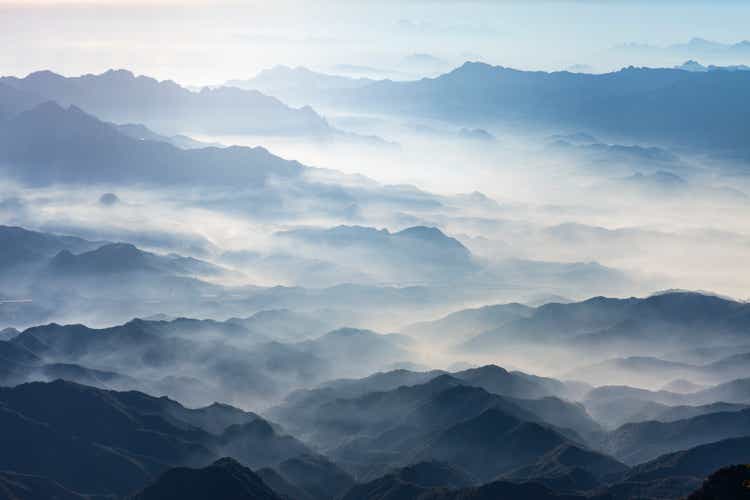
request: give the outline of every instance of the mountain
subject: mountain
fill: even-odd
[[[43,262],[64,250],[70,252],[79,253],[92,250],[103,245],[103,242],[92,242],[76,237],[33,231],[21,227],[11,226],[0,226],[0,240],[4,241],[0,250],[0,268],[4,272],[12,268],[17,272],[19,267],[37,267]]]
[[[85,495],[74,492],[66,488],[59,483],[44,477],[25,474],[19,474],[14,472],[4,471],[0,473],[0,498],[11,500],[47,500],[51,499],[60,500],[106,500],[112,497],[93,495]]]
[[[118,131],[128,136],[138,140],[144,140],[167,143],[182,149],[199,149],[209,147],[222,147],[220,143],[208,143],[195,140],[187,136],[183,135],[164,136],[156,133],[141,124],[125,124],[119,125],[113,124]]]
[[[664,352],[674,351],[679,346],[692,345],[696,347],[714,345],[720,341],[728,345],[743,345],[750,319],[750,305],[720,297],[693,292],[669,292],[642,298],[617,299],[598,297],[570,304],[546,304],[535,309],[529,317],[515,320],[483,333],[463,344],[463,349],[472,352],[489,352],[515,344],[550,342],[575,350],[585,348],[594,353],[626,352],[641,355],[660,350]]]
[[[277,233],[277,238],[295,245],[304,245],[312,252],[324,252],[340,261],[361,268],[372,268],[371,273],[375,276],[384,276],[385,281],[444,281],[464,276],[477,268],[470,251],[456,239],[448,236],[435,227],[416,226],[392,233],[386,229],[379,230],[371,227],[351,226],[339,226],[330,229],[310,228],[296,229]]]
[[[263,70],[254,77],[246,80],[230,80],[225,85],[229,87],[236,87],[248,90],[257,90],[266,94],[274,96],[296,105],[315,104],[319,93],[338,90],[358,88],[374,82],[374,80],[367,78],[354,78],[317,72],[304,67],[291,67],[279,65]]]
[[[536,127],[540,126],[589,131],[613,135],[637,141],[664,142],[696,148],[725,149],[747,152],[744,139],[748,133],[741,118],[747,111],[747,90],[750,73],[741,71],[690,72],[674,69],[626,68],[616,72],[601,75],[560,72],[523,71],[475,62],[467,63],[439,77],[406,82],[382,81],[359,88],[327,93],[328,102],[343,107],[378,111],[411,116],[437,118],[459,123],[503,123]]]
[[[605,485],[612,477],[616,477],[628,471],[627,466],[605,455],[576,446],[568,444],[564,444],[552,450],[543,456],[535,463],[506,474],[503,478],[519,482],[533,482],[540,483],[556,491],[587,491],[599,488]]]
[[[435,460],[454,465],[463,469],[481,482],[489,481],[505,472],[534,463],[547,453],[561,445],[569,442],[566,438],[554,430],[534,422],[525,422],[507,414],[496,408],[490,408],[476,417],[465,420],[439,433],[425,444],[415,456],[415,460]]]
[[[455,489],[466,488],[472,485],[473,480],[464,473],[459,470],[439,462],[432,461],[419,463],[395,470],[388,474],[372,481],[355,486],[344,495],[341,500],[405,500],[415,498],[421,493],[433,488],[446,488]]]
[[[171,469],[163,474],[152,484],[133,496],[133,500],[203,500],[209,498],[217,500],[282,500],[282,497],[278,495],[265,484],[261,478],[250,470],[231,458],[223,458],[204,468],[194,469],[184,467]]]
[[[99,329],[78,325],[49,324],[27,329],[13,339],[11,347],[21,348],[48,363],[74,364],[96,370],[117,370],[120,374],[132,377],[138,389],[151,393],[166,394],[188,404],[205,405],[218,399],[235,404],[267,404],[275,401],[292,389],[310,386],[338,376],[360,376],[392,364],[411,359],[409,338],[398,335],[383,335],[370,331],[347,328],[339,329],[310,340],[283,343],[269,339],[262,330],[249,330],[235,321],[220,321],[179,318],[169,321],[149,321],[136,319],[120,325]],[[145,288],[151,289],[165,279],[161,274],[146,283]],[[190,366],[189,377],[185,373],[185,366]]]
[[[323,118],[310,108],[290,108],[277,99],[258,92],[225,87],[192,92],[171,81],[160,81],[123,70],[111,70],[101,74],[67,78],[48,71],[34,72],[23,78],[3,77],[0,82],[17,90],[38,95],[66,106],[76,106],[104,120],[119,123],[140,123],[161,133],[178,134],[188,131],[211,134],[306,135],[317,136],[331,134],[331,129]]]
[[[748,459],[748,437],[725,440],[661,456],[651,461],[635,466],[623,474],[606,490],[616,499],[643,498],[685,498],[693,491],[699,488],[701,484],[714,470],[736,463],[745,463]]]
[[[440,371],[416,372],[401,370],[375,374],[364,379],[342,380],[327,383],[314,390],[299,390],[289,395],[283,403],[270,410],[269,414],[293,432],[323,446],[328,446],[345,438],[341,429],[347,429],[349,433],[361,433],[368,436],[382,432],[394,424],[404,425],[404,420],[415,419],[414,429],[403,428],[406,434],[423,432],[436,423],[435,419],[427,423],[421,422],[421,414],[433,405],[444,407],[450,424],[453,409],[457,411],[464,400],[466,415],[474,416],[490,406],[499,405],[521,418],[545,421],[561,427],[570,428],[583,435],[594,435],[602,429],[589,417],[581,406],[550,396],[566,392],[564,386],[555,380],[532,376],[518,372],[510,372],[493,365],[449,374]],[[422,406],[418,413],[410,414],[418,406]]]
[[[296,487],[304,491],[313,499],[320,500],[338,499],[356,483],[351,476],[329,460],[321,456],[301,455],[286,460],[278,464],[276,468],[280,475]]]
[[[82,278],[93,275],[103,275],[123,273],[150,273],[162,275],[204,275],[209,276],[223,274],[223,270],[207,262],[196,259],[178,256],[174,254],[162,256],[143,251],[130,244],[119,243],[105,245],[96,249],[76,255],[67,250],[60,251],[48,264],[47,271],[57,276],[64,276]]]
[[[474,309],[467,309],[450,314],[438,320],[421,322],[410,325],[402,329],[403,333],[441,343],[456,344],[463,342],[483,332],[494,329],[510,321],[530,316],[533,312],[531,308],[518,303],[493,305]]]
[[[55,183],[80,183],[84,184],[111,183],[129,184],[138,183],[196,183],[214,185],[234,182],[238,183],[262,185],[268,176],[293,177],[300,175],[304,168],[298,163],[280,159],[262,148],[248,148],[240,147],[187,150],[179,149],[167,143],[136,139],[119,131],[115,126],[101,121],[76,107],[64,108],[54,102],[47,102],[0,123],[0,154],[6,173],[22,181],[38,185],[47,185]]]
[[[63,381],[48,383],[29,383],[10,388],[0,388],[0,431],[6,453],[1,455],[0,469],[46,477],[76,492],[125,495],[143,487],[171,466],[199,466],[226,454],[230,449],[241,462],[267,466],[311,451],[302,445],[290,446],[290,438],[280,434],[257,416],[219,406],[213,406],[198,410],[190,410],[166,398],[155,398],[142,393],[108,391]],[[215,426],[221,419],[230,426],[224,429]],[[215,434],[206,429],[220,432]]]
[[[624,482],[643,482],[672,477],[692,477],[698,482],[710,475],[713,471],[725,466],[737,463],[750,463],[750,437],[727,439],[664,455],[650,461],[631,468],[624,476]]]
[[[606,435],[600,448],[627,464],[635,464],[645,462],[663,454],[672,452],[726,439],[750,435],[750,410],[714,413],[671,422],[660,422],[652,421],[626,424]]]
[[[734,465],[736,466],[726,467],[721,469],[712,474],[703,484],[699,489],[692,493],[686,498],[689,500],[746,500],[750,498],[750,488],[747,487],[750,480],[750,466],[746,465]]]

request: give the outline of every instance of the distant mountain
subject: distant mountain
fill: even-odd
[[[0,226],[0,238],[3,242],[0,252],[0,269],[5,273],[9,268],[37,266],[62,251],[77,253],[93,250],[103,245],[105,242],[93,242],[75,237],[33,231],[20,227]]]
[[[143,125],[139,124],[124,124],[120,125],[114,125],[118,131],[135,139],[169,143],[176,147],[183,149],[197,149],[209,147],[222,147],[222,145],[217,143],[207,143],[195,140],[187,136],[183,135],[163,136],[152,131]]]
[[[489,330],[494,329],[507,322],[530,316],[533,312],[531,307],[515,304],[502,304],[482,307],[475,309],[467,309],[453,313],[438,320],[422,322],[407,326],[403,329],[403,333],[436,342],[451,344],[457,344],[467,340],[472,337]]]
[[[646,422],[626,424],[606,435],[601,449],[628,464],[642,463],[663,454],[726,439],[750,435],[750,409],[739,411],[714,413],[672,422]]]
[[[629,139],[671,143],[698,148],[732,149],[747,152],[746,144],[747,129],[743,126],[742,117],[747,111],[746,89],[750,73],[739,71],[690,72],[673,69],[626,68],[617,72],[599,75],[559,72],[522,71],[475,62],[469,62],[439,77],[407,82],[380,81],[357,89],[342,90],[328,94],[329,102],[345,107],[415,116],[438,118],[460,123],[502,123],[523,124],[530,127],[544,126],[609,134]]]
[[[686,71],[698,72],[717,71],[746,71],[750,70],[750,66],[744,65],[739,65],[721,66],[711,65],[705,66],[694,60],[690,60],[678,66],[675,66],[675,69],[680,69]]]
[[[315,104],[320,91],[333,91],[357,88],[367,85],[376,81],[368,78],[354,78],[317,72],[304,67],[291,67],[278,65],[262,71],[252,78],[247,80],[231,80],[227,82],[226,86],[260,91],[268,95],[272,95],[290,103],[298,105],[307,104]]]
[[[189,131],[215,134],[326,135],[331,133],[331,129],[323,118],[309,107],[295,109],[287,106],[277,99],[257,92],[223,87],[192,92],[171,81],[160,81],[123,70],[111,70],[99,75],[87,75],[69,78],[47,71],[33,73],[23,78],[3,77],[0,82],[17,90],[42,96],[46,100],[53,100],[64,106],[76,106],[104,120],[119,123],[141,123],[161,133],[177,134]]]
[[[231,458],[223,458],[204,468],[199,469],[181,468],[171,469],[163,474],[153,483],[134,496],[132,500],[204,500],[208,498],[219,500],[282,500],[282,498],[266,485],[261,478],[250,470]]]
[[[300,175],[303,169],[299,163],[282,160],[262,148],[209,148],[193,150],[179,149],[167,143],[136,139],[118,130],[115,126],[101,121],[75,107],[64,108],[55,103],[47,102],[0,123],[0,157],[5,163],[3,170],[22,181],[39,185],[58,183],[82,183],[86,184],[107,183],[177,183],[195,182],[212,184],[232,182],[262,185],[268,176],[293,177]]]
[[[590,352],[649,353],[674,350],[676,345],[713,346],[720,340],[727,345],[744,343],[750,321],[750,305],[715,296],[689,292],[672,292],[643,298],[613,299],[598,297],[571,304],[547,304],[538,308],[527,318],[522,318],[506,323],[495,329],[482,333],[462,345],[469,352],[489,352],[513,344],[552,342],[574,349],[587,348]],[[703,335],[710,331],[712,336]]]
[[[105,245],[93,250],[75,255],[67,250],[62,250],[49,262],[46,271],[55,276],[63,276],[83,278],[93,275],[106,275],[128,273],[150,273],[163,275],[186,276],[216,276],[226,272],[217,266],[197,259],[179,256],[174,254],[163,256],[143,251],[130,244],[118,243]]]
[[[371,227],[351,226],[340,226],[328,229],[310,228],[297,229],[276,233],[277,238],[298,245],[307,245],[311,252],[322,252],[337,256],[338,260],[362,268],[373,268],[372,272],[374,276],[384,276],[386,280],[399,281],[444,281],[460,277],[475,270],[477,266],[473,261],[471,253],[463,244],[434,227],[416,226],[392,233],[386,229],[379,230]]]

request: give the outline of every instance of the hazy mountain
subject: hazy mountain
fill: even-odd
[[[222,147],[222,145],[217,143],[207,143],[195,140],[187,136],[183,135],[164,136],[156,133],[141,124],[123,124],[121,125],[114,125],[116,129],[126,135],[139,140],[144,140],[168,143],[176,147],[183,149],[197,149],[209,147]]]
[[[310,386],[338,376],[360,376],[393,363],[410,359],[408,339],[397,335],[383,335],[370,331],[350,329],[340,329],[307,341],[284,343],[269,340],[261,330],[249,330],[233,321],[224,322],[180,318],[170,321],[146,321],[137,319],[121,325],[96,330],[82,325],[64,325],[52,324],[28,329],[12,340],[11,346],[25,349],[49,363],[72,363],[99,370],[116,368],[121,373],[137,379],[138,389],[172,396],[191,404],[207,404],[218,399],[238,404],[267,404],[294,388]]]
[[[583,434],[595,433],[599,428],[581,406],[566,402],[551,396],[564,394],[565,386],[556,380],[532,376],[519,372],[509,372],[497,366],[487,366],[448,374],[441,371],[419,372],[400,370],[375,374],[362,379],[340,380],[326,383],[315,389],[295,391],[279,406],[271,410],[270,414],[283,423],[293,432],[302,435],[307,432],[326,433],[328,428],[338,436],[339,431],[328,420],[336,421],[342,418],[353,421],[346,428],[362,428],[372,424],[378,426],[389,425],[388,419],[382,420],[380,414],[391,415],[387,401],[392,401],[396,408],[408,407],[433,396],[438,391],[457,386],[472,386],[480,391],[466,390],[465,396],[474,395],[475,399],[472,403],[483,409],[485,404],[500,403],[514,408],[518,415],[533,419],[540,419],[562,427],[572,428]],[[380,411],[369,407],[381,400],[385,407]],[[402,419],[409,410],[405,408],[401,414],[393,414],[393,418]],[[360,415],[371,411],[376,412],[369,416]],[[326,443],[326,439],[320,437],[319,442]],[[460,389],[455,396],[462,396]]]
[[[747,132],[742,125],[741,117],[746,111],[729,103],[748,102],[743,93],[750,74],[742,71],[690,72],[672,69],[626,68],[617,72],[598,75],[563,72],[554,73],[523,71],[468,61],[459,68],[438,77],[406,82],[381,81],[358,89],[342,90],[328,96],[330,101],[343,106],[417,116],[438,118],[455,122],[496,123],[520,123],[537,127],[541,124],[562,128],[606,133],[634,140],[663,141],[694,147],[746,150],[743,138]]]
[[[18,267],[37,267],[43,262],[64,250],[75,253],[79,253],[92,250],[102,245],[104,242],[93,242],[75,237],[33,231],[20,227],[0,226],[0,239],[4,242],[0,250],[0,265],[3,272],[15,268],[18,273]]]
[[[452,344],[457,344],[481,333],[498,327],[510,321],[530,316],[533,312],[530,307],[519,304],[500,304],[473,309],[468,309],[456,312],[437,320],[417,323],[403,328],[403,333],[437,342]]]
[[[355,226],[340,226],[328,229],[306,228],[287,231],[277,234],[278,238],[296,245],[307,245],[312,252],[324,252],[345,262],[350,262],[354,265],[365,266],[373,269],[371,273],[375,276],[383,276],[386,281],[438,281],[444,281],[462,277],[477,268],[468,249],[456,239],[446,235],[435,227],[415,226],[393,233],[386,229],[378,230],[374,228]]]
[[[591,351],[643,353],[658,350],[669,351],[685,345],[714,345],[720,341],[726,344],[741,344],[744,340],[750,305],[711,295],[687,292],[671,292],[643,298],[613,299],[597,297],[581,302],[566,304],[546,304],[536,309],[531,316],[506,323],[498,328],[481,334],[465,343],[465,349],[475,352],[484,352],[510,344],[544,342],[553,342],[576,349],[586,347]]]
[[[260,91],[268,95],[272,95],[295,105],[315,104],[320,93],[361,87],[376,81],[368,78],[354,78],[317,72],[304,67],[292,67],[277,65],[272,68],[261,71],[255,77],[245,80],[231,80],[227,82],[226,86]]]
[[[85,184],[108,183],[131,184],[135,183],[178,184],[198,181],[212,185],[235,182],[262,186],[268,176],[293,177],[300,175],[304,168],[298,163],[280,159],[262,148],[209,148],[193,150],[183,150],[166,143],[135,139],[121,132],[114,126],[99,120],[75,107],[64,108],[55,103],[47,102],[1,123],[0,153],[6,173],[28,183],[42,185],[57,183],[81,183]]]
[[[675,69],[679,69],[687,71],[697,72],[718,71],[746,71],[750,70],[750,66],[744,65],[738,65],[722,66],[710,65],[706,66],[694,60],[689,60],[684,63],[675,67]]]
[[[747,436],[750,431],[750,410],[714,413],[672,422],[646,422],[626,424],[606,436],[602,446],[603,450],[626,463],[633,464],[644,462],[660,455],[734,437]]]
[[[60,251],[49,263],[45,270],[55,277],[67,277],[84,278],[94,275],[100,276],[105,275],[129,273],[142,273],[158,275],[197,276],[215,276],[226,272],[220,268],[207,262],[173,254],[162,256],[140,250],[132,244],[119,243],[105,245],[93,250],[78,254],[74,254],[67,250]]]
[[[163,474],[153,483],[134,496],[132,500],[202,500],[208,498],[219,500],[283,500],[272,489],[268,487],[258,475],[231,458],[223,458],[202,469],[181,468],[171,469]]]
[[[171,81],[160,81],[144,76],[137,77],[127,70],[111,70],[101,74],[67,78],[48,71],[35,72],[23,78],[7,77],[0,79],[3,84],[56,101],[65,106],[77,106],[101,119],[118,123],[141,123],[161,133],[177,134],[189,131],[218,134],[325,135],[332,131],[325,120],[309,107],[297,109],[288,107],[277,99],[257,92],[223,87],[192,92]]]

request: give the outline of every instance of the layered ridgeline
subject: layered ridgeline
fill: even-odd
[[[137,76],[126,70],[111,70],[99,75],[87,75],[69,78],[47,71],[33,73],[23,78],[9,77],[0,78],[0,107],[9,106],[13,112],[21,110],[28,104],[55,101],[65,106],[76,106],[107,121],[144,124],[158,131],[173,134],[189,131],[196,133],[329,136],[335,132],[322,117],[309,107],[291,108],[277,99],[258,92],[226,87],[193,92],[172,81],[160,81],[144,76]]]
[[[308,102],[359,110],[386,112],[413,117],[434,118],[460,124],[510,124],[538,128],[588,131],[637,141],[660,142],[692,147],[748,153],[746,145],[748,133],[743,117],[747,112],[749,71],[710,71],[700,72],[677,69],[626,68],[616,72],[599,75],[564,72],[523,71],[476,62],[468,62],[439,77],[403,82],[342,79],[300,70],[267,72],[243,84],[248,88],[260,88],[272,94],[285,95],[292,88],[304,87]],[[273,76],[284,73],[283,80]]]
[[[48,321],[67,322],[72,320],[110,324],[136,317],[149,317],[155,314],[182,315],[188,305],[194,316],[209,317],[239,316],[270,309],[292,309],[303,313],[326,309],[325,318],[338,318],[333,326],[349,325],[362,326],[366,317],[387,307],[393,313],[383,321],[388,330],[428,313],[453,308],[455,303],[478,300],[490,293],[506,294],[502,286],[488,292],[487,287],[501,281],[530,290],[540,281],[595,288],[601,284],[617,289],[629,286],[629,280],[619,272],[593,264],[529,262],[510,279],[502,271],[519,263],[490,264],[474,255],[465,245],[434,227],[414,226],[398,231],[361,226],[338,226],[334,228],[301,228],[275,233],[269,237],[273,245],[260,251],[224,252],[200,241],[176,244],[180,236],[134,232],[132,236],[157,251],[147,251],[130,243],[89,240],[11,226],[0,226],[0,236],[4,242],[0,267],[0,297],[10,300],[0,305],[0,321],[18,327]],[[100,205],[91,208],[106,216],[113,213],[127,214],[128,207]],[[259,277],[272,282],[282,280],[291,286],[262,287],[247,285]],[[199,258],[185,256],[184,252],[206,256]],[[381,328],[381,323],[369,324]]]
[[[447,375],[398,371],[358,380],[337,381],[294,396],[268,413],[282,420],[282,426],[256,414],[218,403],[191,410],[166,397],[155,398],[140,392],[118,392],[62,381],[29,383],[0,389],[0,435],[5,446],[0,454],[0,484],[10,499],[33,500],[56,495],[60,498],[203,498],[209,491],[214,499],[261,499],[292,498],[298,500],[448,498],[612,498],[679,498],[698,488],[715,469],[750,461],[748,437],[722,440],[683,450],[684,441],[673,443],[676,450],[631,468],[594,445],[595,440],[622,441],[617,433],[605,434],[578,405],[551,396],[535,397],[565,388],[562,382],[486,367]],[[410,383],[433,376],[425,382],[388,389],[401,382]]]

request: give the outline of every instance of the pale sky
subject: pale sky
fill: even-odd
[[[613,59],[608,50],[614,45],[631,42],[667,45],[701,37],[731,43],[750,38],[746,20],[750,18],[750,2],[730,1],[503,1],[421,0],[405,1],[251,1],[235,2],[200,0],[89,0],[74,3],[55,0],[0,0],[0,65],[3,74],[23,75],[34,70],[49,69],[68,75],[119,68],[189,84],[212,84],[235,78],[248,78],[261,69],[277,64],[302,65],[326,71],[340,64],[366,66],[409,77],[417,71],[404,62],[413,53],[431,54],[443,64],[434,70],[448,69],[468,59],[528,69],[562,69],[575,64],[587,64],[602,70],[632,61]]]

